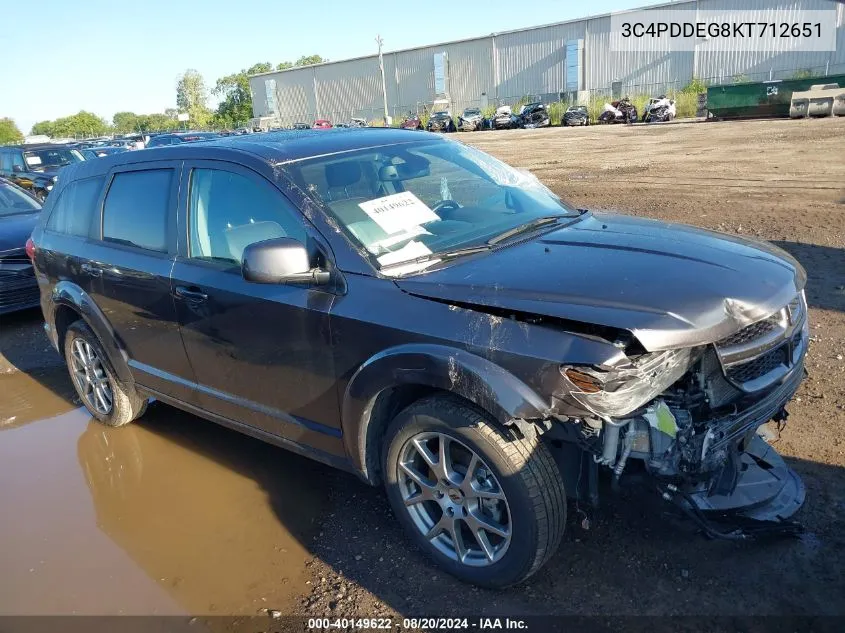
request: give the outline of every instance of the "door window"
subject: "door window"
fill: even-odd
[[[11,172],[12,168],[11,152],[7,151],[5,152],[0,152],[0,171],[7,172]]]
[[[24,169],[24,161],[21,153],[17,151],[13,151],[11,155],[13,169],[15,166],[19,166]]]
[[[98,237],[98,222],[94,222],[96,208],[102,186],[104,181],[104,177],[95,177],[70,183],[63,189],[54,205],[46,227],[50,231],[81,237]]]
[[[305,242],[306,234],[298,213],[269,183],[224,170],[199,168],[192,171],[190,188],[189,215],[190,242],[189,251],[190,258],[232,262],[240,265],[244,248],[250,244],[273,238],[290,237]]]
[[[139,171],[122,172],[115,175],[105,200],[103,212],[103,239],[109,241],[158,252],[167,252],[167,230],[173,169],[152,169]]]

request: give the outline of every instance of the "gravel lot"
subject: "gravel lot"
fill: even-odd
[[[326,495],[312,510],[311,528],[297,532],[307,551],[305,567],[286,573],[287,597],[266,607],[304,615],[393,616],[509,614],[702,615],[845,615],[845,534],[842,530],[845,511],[845,317],[845,119],[800,121],[762,121],[469,133],[460,138],[511,163],[532,170],[548,187],[578,206],[648,216],[773,241],[799,259],[808,270],[812,341],[807,366],[810,374],[790,408],[791,418],[776,447],[805,480],[808,501],[799,516],[810,532],[801,539],[742,544],[708,541],[663,516],[661,501],[630,489],[615,496],[604,490],[602,508],[588,515],[570,506],[570,523],[559,552],[545,568],[523,585],[499,593],[462,585],[430,565],[403,537],[380,490],[367,488],[353,477],[319,466],[303,466],[323,481],[308,494]],[[0,392],[15,375],[29,374],[37,386],[24,390],[28,398],[52,398],[72,408],[70,386],[40,328],[38,313],[0,317]],[[31,421],[34,410],[23,396],[0,402],[0,430]],[[264,605],[247,590],[242,604],[225,603],[225,611],[255,615]],[[253,440],[232,442],[230,451],[253,450]],[[280,475],[296,487],[296,465]],[[265,568],[254,575],[272,583]]]

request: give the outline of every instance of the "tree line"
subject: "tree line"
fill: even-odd
[[[99,136],[115,133],[166,131],[178,129],[184,126],[194,129],[217,129],[232,128],[245,123],[252,117],[252,99],[248,79],[248,75],[322,63],[328,61],[319,55],[301,56],[296,62],[285,61],[274,65],[268,62],[258,63],[240,71],[217,79],[215,85],[209,89],[202,75],[194,69],[188,69],[178,78],[176,88],[176,108],[168,108],[163,113],[139,114],[132,112],[116,112],[110,122],[94,113],[83,111],[51,121],[40,121],[33,125],[31,134],[42,134],[52,137],[68,137]],[[23,141],[23,135],[12,119],[0,117],[0,144]],[[217,108],[208,108],[208,100],[212,94],[220,99]],[[186,124],[178,120],[178,113],[188,113],[189,119]]]

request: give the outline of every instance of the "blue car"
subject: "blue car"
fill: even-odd
[[[36,198],[7,180],[0,178],[0,314],[39,306],[39,293],[33,267],[26,249],[27,242],[38,220],[42,205]]]

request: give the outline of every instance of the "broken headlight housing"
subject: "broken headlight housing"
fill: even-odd
[[[685,348],[645,354],[611,368],[562,365],[560,369],[570,396],[588,410],[603,419],[627,415],[653,399],[681,378],[701,356],[702,348]]]

